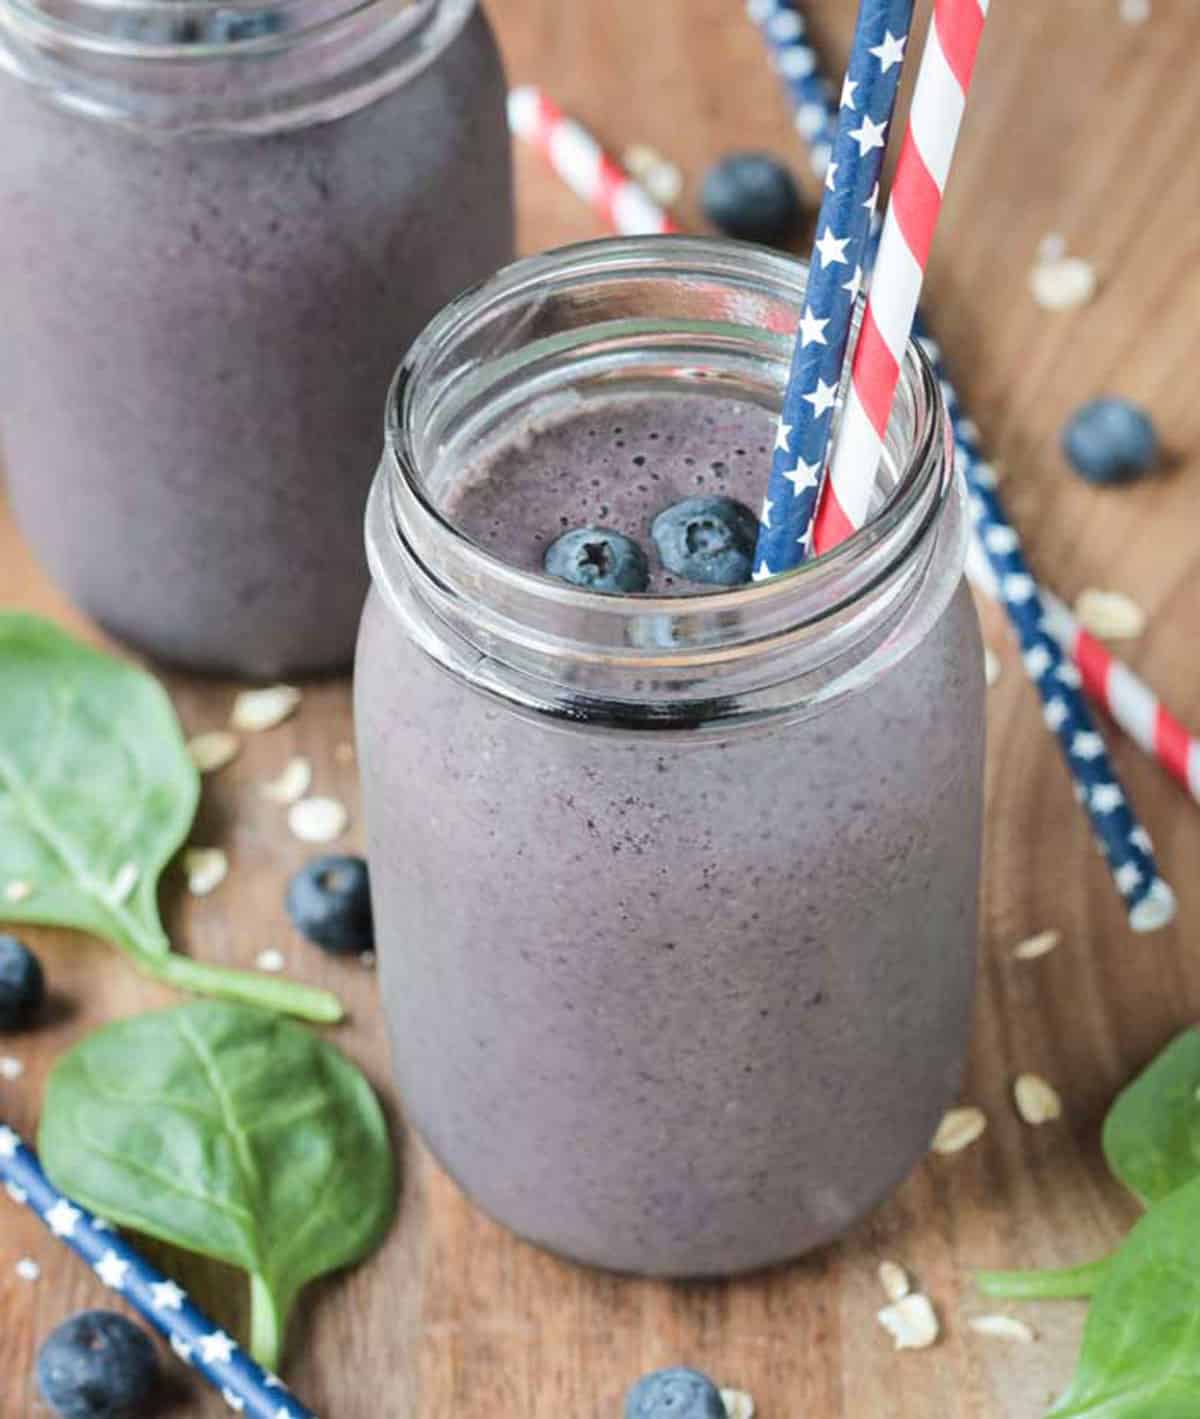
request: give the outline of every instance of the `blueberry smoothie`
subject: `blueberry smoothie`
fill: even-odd
[[[378,457],[378,406],[399,356],[438,306],[512,257],[512,221],[504,78],[488,25],[473,0],[429,0],[345,9],[344,35],[330,18],[340,7],[284,0],[276,8],[194,13],[181,2],[177,24],[134,11],[115,38],[127,51],[102,74],[85,55],[53,70],[0,23],[0,309],[0,433],[15,517],[40,558],[78,604],[116,634],[157,655],[200,668],[260,676],[338,668],[348,664],[367,579],[360,534],[370,471]],[[0,0],[2,11],[38,13],[38,1]],[[168,58],[145,52],[166,43]]]
[[[962,497],[945,462],[935,381],[918,365],[899,490],[880,516],[878,534],[794,578],[748,587],[743,513],[759,504],[786,364],[768,345],[740,379],[690,380],[671,359],[652,377],[581,379],[463,437],[420,441],[420,353],[367,514],[373,577],[356,659],[356,699],[380,969],[397,1075],[408,1117],[447,1169],[485,1210],[534,1242],[605,1268],[675,1276],[719,1275],[787,1260],[841,1233],[894,1188],[921,1156],[958,1086],[971,1015],[980,834],[983,676],[976,614],[961,581]],[[708,272],[726,249],[683,242],[672,259]],[[724,346],[700,340],[690,360],[723,359]],[[920,482],[924,512],[899,509]]]

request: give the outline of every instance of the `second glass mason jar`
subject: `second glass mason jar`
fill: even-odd
[[[389,406],[386,448],[367,514],[373,580],[356,657],[356,705],[383,996],[406,1114],[448,1170],[484,1209],[532,1241],[603,1268],[679,1276],[724,1274],[786,1260],[840,1233],[893,1189],[921,1156],[958,1086],[972,1010],[981,819],[984,679],[977,618],[962,577],[966,520],[937,383],[915,347],[905,362],[871,523],[839,548],[788,576],[733,588],[606,595],[554,580],[497,547],[518,543],[558,499],[568,523],[596,498],[602,514],[654,503],[677,472],[709,491],[745,458],[744,488],[761,487],[803,293],[803,266],[757,248],[665,237],[591,244],[524,261],[449,307],[425,330],[400,371]]]
[[[265,676],[348,666],[367,578],[360,536],[369,475],[378,451],[378,403],[402,352],[441,304],[511,260],[513,237],[504,77],[489,27],[475,0],[129,0],[0,0],[0,431],[15,517],[43,563],[79,605],[112,631],[151,653],[199,668]]]

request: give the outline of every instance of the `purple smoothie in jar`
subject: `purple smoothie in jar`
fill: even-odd
[[[112,631],[151,653],[199,668],[263,676],[347,666],[368,579],[360,534],[371,469],[378,457],[378,404],[402,352],[441,305],[512,258],[513,233],[504,78],[489,26],[474,0],[282,0],[270,5],[147,1],[122,10],[91,0],[0,0],[0,309],[0,435],[16,519],[42,561],[77,603]]]
[[[700,494],[760,503],[791,348],[782,330],[800,313],[804,268],[770,252],[673,237],[592,244],[521,263],[444,312],[415,345],[393,390],[387,447],[367,516],[373,581],[356,658],[356,704],[383,997],[406,1114],[443,1164],[482,1208],[533,1242],[604,1268],[673,1276],[723,1275],[789,1259],[843,1232],[891,1191],[921,1156],[958,1086],[972,1010],[982,794],[983,672],[977,618],[961,577],[966,522],[936,381],[915,349],[905,364],[871,525],[833,553],[782,579],[724,590],[667,578],[648,530],[664,506]],[[604,595],[545,577],[540,559],[565,524],[609,527],[641,542],[650,568],[647,593]]]

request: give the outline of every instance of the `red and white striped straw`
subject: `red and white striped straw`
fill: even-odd
[[[1080,626],[1066,606],[1043,591],[1042,598],[1047,627],[1076,663],[1088,693],[1101,704],[1126,733],[1159,762],[1200,802],[1200,743],[1161,702],[1150,688],[1108,649],[1095,635]]]
[[[1045,628],[1074,663],[1086,692],[1126,734],[1180,783],[1196,801],[1200,803],[1200,740],[1162,703],[1152,689],[1094,635],[1083,627],[1064,602],[1043,587],[1040,592]],[[995,600],[995,579],[984,551],[973,538],[967,560],[967,574],[973,585]]]
[[[511,133],[538,149],[561,178],[617,232],[624,235],[667,234],[681,230],[668,213],[655,202],[576,120],[567,117],[546,95],[532,85],[511,90],[508,100],[508,117]]]
[[[901,148],[863,322],[852,366],[851,383],[814,527],[814,545],[818,554],[838,544],[865,523],[906,346],[911,333],[928,256],[963,115],[989,0],[937,0],[915,87],[907,131]]]

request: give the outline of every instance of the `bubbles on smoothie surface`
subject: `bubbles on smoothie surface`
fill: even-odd
[[[775,412],[743,400],[701,393],[654,396],[642,392],[606,399],[616,417],[606,417],[597,400],[581,409],[582,400],[529,419],[489,444],[467,468],[447,500],[446,513],[462,532],[500,559],[526,570],[543,572],[547,550],[567,532],[604,529],[630,539],[646,554],[649,592],[681,594],[703,589],[701,583],[664,564],[650,529],[657,516],[688,499],[720,496],[744,506],[737,524],[738,545],[743,547],[767,477],[766,454],[774,440]]]

